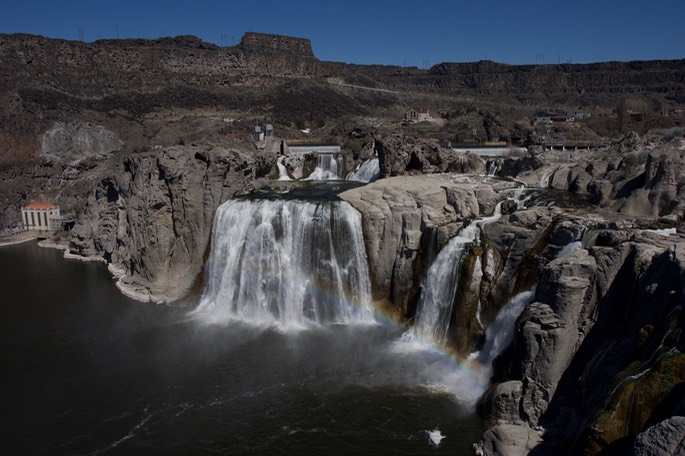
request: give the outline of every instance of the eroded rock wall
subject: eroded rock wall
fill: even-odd
[[[123,159],[115,173],[103,180],[89,197],[86,212],[79,220],[70,240],[69,249],[75,255],[101,257],[110,265],[110,269],[120,277],[119,286],[126,293],[141,300],[160,301],[175,300],[187,294],[202,268],[212,229],[213,216],[218,205],[234,195],[246,192],[254,187],[254,180],[269,173],[275,160],[275,156],[234,150],[212,149],[196,146],[177,146],[158,152],[136,154]]]

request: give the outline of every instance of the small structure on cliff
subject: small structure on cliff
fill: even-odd
[[[412,109],[408,110],[405,114],[405,121],[414,122],[418,123],[419,122],[430,121],[432,118],[428,109],[424,108],[418,109],[420,110]]]

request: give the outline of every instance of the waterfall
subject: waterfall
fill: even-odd
[[[582,241],[574,241],[561,248],[559,252],[557,253],[556,258],[560,258],[569,255],[574,252],[581,249],[582,247]]]
[[[350,204],[340,201],[314,202],[287,200],[230,200],[217,208],[205,290],[197,311],[211,319],[238,319],[259,323],[301,326],[313,323],[326,324],[372,321],[369,275],[361,228],[361,216]]]
[[[511,298],[502,308],[498,313],[494,321],[485,329],[485,342],[481,351],[475,355],[476,359],[486,367],[491,368],[492,362],[511,342],[514,336],[515,322],[525,307],[533,301],[535,297],[535,287],[531,289],[518,294]]]
[[[317,153],[317,164],[314,170],[306,180],[337,180],[342,178],[342,172],[343,168],[342,159],[342,155],[333,153]]]
[[[416,338],[431,340],[439,344],[444,343],[446,339],[453,305],[457,292],[459,278],[461,270],[462,257],[467,247],[473,243],[475,239],[460,235],[451,240],[440,252],[430,268],[424,282],[414,326],[412,330]]]
[[[367,183],[377,181],[380,175],[379,158],[375,156],[358,165],[356,169],[352,171],[347,175],[346,180],[353,180]]]
[[[280,156],[277,160],[277,165],[279,172],[279,176],[278,180],[281,181],[288,181],[292,180],[289,176],[286,168],[283,162],[285,158],[285,156]]]
[[[423,340],[430,340],[438,344],[443,344],[446,340],[454,301],[457,296],[463,258],[469,247],[480,242],[480,229],[482,225],[496,221],[501,217],[501,202],[496,207],[492,216],[476,220],[463,229],[443,247],[429,269],[422,285],[422,290],[412,331],[413,337]]]
[[[488,176],[496,176],[497,172],[499,171],[500,165],[499,161],[495,159],[487,161],[486,163],[487,173]]]
[[[473,353],[470,357],[478,360],[481,364],[491,370],[493,360],[512,342],[516,321],[526,306],[534,301],[535,295],[536,285],[531,289],[520,293],[512,297],[500,310],[492,323],[485,328],[485,342],[483,348],[478,353]],[[582,248],[581,241],[573,241],[560,249],[554,258],[560,258],[568,255]]]

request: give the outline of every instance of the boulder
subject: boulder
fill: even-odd
[[[476,454],[484,456],[524,456],[528,454],[537,446],[542,442],[542,438],[538,432],[523,424],[499,424],[492,427],[485,432],[481,441],[475,446]]]
[[[685,455],[685,417],[681,416],[674,416],[651,427],[638,435],[634,444],[630,452],[630,456],[680,456]]]
[[[509,422],[520,422],[522,419],[520,413],[521,401],[523,397],[523,382],[519,380],[513,380],[492,385],[483,395],[479,401],[478,406],[478,411],[481,416],[486,419]]]

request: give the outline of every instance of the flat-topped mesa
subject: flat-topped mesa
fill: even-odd
[[[240,47],[247,50],[262,51],[274,51],[287,52],[291,54],[303,56],[314,57],[310,40],[305,38],[298,38],[281,35],[257,33],[253,32],[247,32],[241,39]]]

